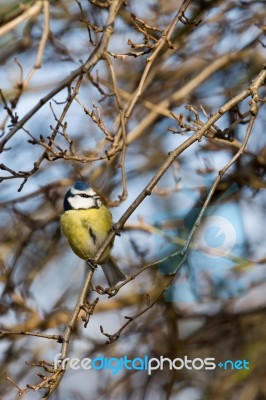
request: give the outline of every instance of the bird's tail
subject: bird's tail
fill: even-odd
[[[112,258],[108,258],[108,260],[107,261],[100,264],[108,283],[109,287],[114,287],[120,281],[122,281],[126,279],[126,277],[122,272],[118,266],[114,261]]]

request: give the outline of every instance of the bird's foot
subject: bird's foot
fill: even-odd
[[[112,227],[112,231],[114,231],[117,236],[121,236],[120,230],[118,229],[116,224],[115,223]]]
[[[97,264],[94,264],[94,260],[89,258],[86,260],[86,262],[90,269],[94,272],[97,268]]]

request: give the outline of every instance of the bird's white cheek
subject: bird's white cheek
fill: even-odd
[[[78,197],[74,196],[75,197],[70,197],[69,200],[68,200],[72,208],[77,209],[88,209],[94,206],[94,203],[93,198],[83,198],[79,196]]]

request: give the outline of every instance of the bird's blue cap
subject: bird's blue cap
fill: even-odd
[[[74,189],[78,190],[82,190],[80,191],[88,189],[88,185],[85,183],[81,181],[77,181],[74,186]]]

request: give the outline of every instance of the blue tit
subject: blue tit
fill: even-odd
[[[112,228],[113,223],[112,218],[112,214],[102,202],[100,196],[91,188],[82,182],[77,182],[74,186],[69,189],[66,194],[64,200],[64,212],[61,216],[61,229],[74,253],[82,259],[89,260],[94,258],[98,250],[105,241]],[[114,287],[118,282],[127,279],[112,259],[110,253],[113,243],[106,250],[99,262],[105,275],[109,286]]]

